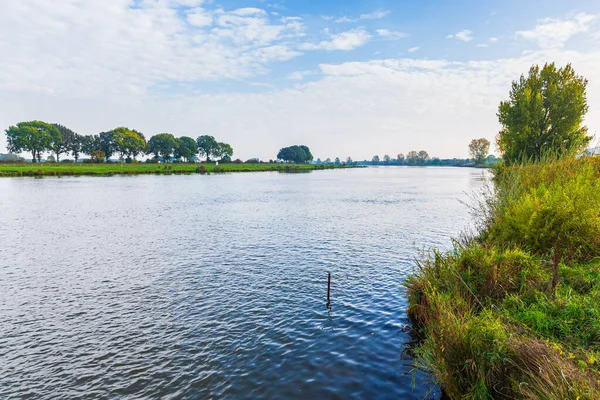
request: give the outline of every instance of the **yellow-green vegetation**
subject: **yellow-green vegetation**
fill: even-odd
[[[231,163],[225,164],[193,164],[175,163],[171,164],[139,163],[126,164],[114,163],[101,163],[97,164],[79,163],[17,163],[13,164],[0,164],[0,177],[39,176],[72,176],[85,175],[96,176],[149,174],[189,174],[198,173],[202,174],[211,173],[246,172],[274,171],[289,172],[300,172],[339,168],[349,168],[353,166],[335,165],[291,164],[272,163],[238,164]]]
[[[480,227],[478,234],[455,241],[453,250],[447,253],[435,252],[419,261],[416,273],[405,283],[409,298],[409,312],[424,339],[416,351],[418,366],[432,373],[451,399],[600,399],[600,158],[583,157],[546,160],[533,164],[517,164],[495,168],[494,186],[473,211],[478,211]]]

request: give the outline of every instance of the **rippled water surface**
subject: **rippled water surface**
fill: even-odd
[[[410,339],[401,282],[413,268],[412,260],[422,247],[449,247],[450,239],[470,223],[468,209],[458,201],[482,186],[482,171],[473,169],[384,167],[299,174],[257,173],[203,176],[148,176],[92,178],[0,178],[0,398],[60,399],[79,398],[177,398],[422,399],[431,388],[426,375],[418,373],[414,382],[410,359],[402,355]],[[326,310],[327,271],[332,273],[332,311]],[[434,388],[429,398],[440,397]]]

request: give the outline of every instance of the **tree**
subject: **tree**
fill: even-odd
[[[586,95],[587,80],[577,75],[570,64],[558,70],[553,62],[540,69],[537,65],[530,68],[528,76],[521,75],[519,81],[513,81],[508,101],[501,101],[497,116],[502,127],[497,139],[497,145],[508,163],[525,159],[538,160],[546,150],[562,154],[582,151],[592,139],[587,136],[587,127],[582,126],[583,119],[588,110]]]
[[[49,146],[50,150],[54,152],[56,156],[56,162],[60,162],[60,154],[65,153],[72,151],[73,147],[77,141],[77,134],[70,129],[60,124],[54,123],[53,126],[57,128],[59,134],[54,136]]]
[[[83,140],[84,136],[75,133],[75,137],[68,150],[70,151],[73,156],[75,160],[75,162],[77,162],[79,158],[79,156],[82,151]]]
[[[346,161],[346,164],[352,164],[353,162],[353,161],[351,157],[348,157]]]
[[[172,134],[166,133],[162,133],[151,137],[148,143],[148,151],[155,154],[156,158],[163,157],[164,162],[168,162],[170,157],[174,152],[177,146],[177,142],[175,138]]]
[[[372,160],[372,164],[375,165],[379,164],[380,160],[379,156],[378,155],[374,155],[376,156],[373,156]]]
[[[105,153],[101,150],[94,150],[92,151],[91,152],[91,159],[96,163],[102,163],[102,162],[106,157]]]
[[[114,141],[113,131],[106,132],[101,132],[98,136],[98,142],[99,146],[96,150],[101,150],[105,155],[105,159],[108,161],[115,151],[116,151]]]
[[[91,157],[93,152],[101,149],[101,144],[100,139],[98,135],[89,135],[87,136],[80,136],[79,140],[80,142],[81,152]]]
[[[406,163],[409,165],[416,165],[419,161],[419,156],[417,152],[415,151],[411,151],[407,153],[406,158]]]
[[[233,150],[231,146],[229,144],[221,142],[218,142],[214,154],[214,156],[221,159],[222,160],[229,158],[229,160],[230,160],[233,154]]]
[[[335,162],[336,165],[338,165],[342,162],[341,161],[339,157],[336,157],[334,162]]]
[[[422,150],[418,152],[418,162],[420,165],[424,165],[430,158],[427,152],[423,150]]]
[[[217,150],[218,143],[213,136],[204,135],[197,138],[197,144],[199,152],[200,157],[206,157],[206,161],[208,162],[210,161],[210,157],[214,155]]]
[[[58,130],[54,125],[40,121],[30,121],[28,122],[20,122],[15,126],[11,126],[6,130],[7,140],[7,147],[10,152],[17,153],[24,151],[31,152],[33,158],[32,162],[41,161],[41,153],[49,149],[51,144],[60,134]]]
[[[331,159],[329,158],[328,157],[325,161],[326,164],[330,164],[331,163]]]
[[[402,165],[404,162],[405,158],[404,154],[400,153],[397,156],[397,163],[398,165]]]
[[[305,163],[309,162],[313,160],[313,156],[308,147],[303,145],[299,146],[295,145],[293,146],[281,148],[277,156],[278,159],[288,162],[299,163]]]
[[[133,156],[134,160],[136,155],[145,150],[147,145],[145,139],[142,134],[124,127],[120,127],[113,130],[112,132],[114,143],[114,148],[121,154],[121,158]]]
[[[183,136],[175,140],[177,145],[175,149],[175,158],[182,158],[189,162],[194,159],[198,152],[198,149],[196,141],[190,137]]]
[[[388,165],[389,164],[390,164],[391,159],[389,155],[385,154],[387,155],[384,155],[383,160],[384,164]]]
[[[483,164],[487,155],[489,151],[490,144],[489,140],[483,138],[478,139],[473,139],[469,145],[469,152],[471,156],[475,163],[479,165]]]

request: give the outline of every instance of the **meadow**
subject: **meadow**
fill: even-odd
[[[145,163],[101,163],[97,164],[85,163],[15,163],[13,164],[0,164],[0,177],[41,176],[78,176],[82,175],[89,176],[129,175],[148,174],[196,174],[246,172],[278,171],[283,172],[306,172],[314,170],[319,170],[343,168],[350,168],[354,166],[338,165],[290,164],[274,163],[237,164],[231,163],[217,165],[213,164],[189,164],[179,163],[167,164]]]

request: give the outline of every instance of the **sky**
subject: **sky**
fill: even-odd
[[[0,5],[0,125],[4,129],[21,121],[38,120],[60,123],[81,134],[96,134],[122,125],[143,132],[147,137],[164,132],[195,138],[207,134],[232,145],[235,158],[274,159],[281,146],[307,144],[316,158],[368,159],[422,149],[439,158],[467,157],[470,139],[484,137],[493,143],[500,128],[496,115],[499,102],[508,98],[510,84],[534,64],[571,62],[576,71],[588,79],[589,112],[585,120],[591,134],[600,132],[600,0],[455,0],[324,0],[1,0]],[[0,153],[6,152],[5,135],[0,135]]]

